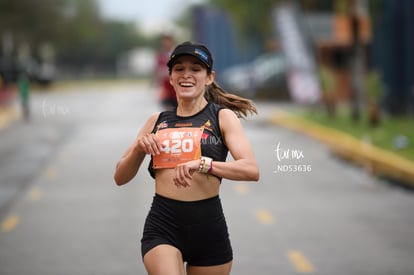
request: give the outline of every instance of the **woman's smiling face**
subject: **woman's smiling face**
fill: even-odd
[[[174,88],[178,97],[185,98],[195,98],[200,96],[204,94],[205,88],[206,86],[211,84],[214,80],[214,72],[207,74],[207,69],[204,63],[195,57],[187,55],[183,55],[185,56],[179,57],[172,67],[170,77],[170,83]]]

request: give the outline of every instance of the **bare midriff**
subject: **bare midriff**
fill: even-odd
[[[220,184],[220,180],[216,177],[209,174],[205,174],[194,172],[192,176],[192,182],[190,187],[177,187],[174,183],[173,179],[175,175],[175,169],[156,169],[155,185],[155,189],[156,193],[162,196],[177,200],[184,201],[194,201],[201,200],[213,197],[219,195]]]

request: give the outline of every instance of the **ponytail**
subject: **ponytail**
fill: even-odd
[[[212,102],[227,108],[235,112],[238,117],[245,118],[250,114],[257,114],[258,112],[252,100],[228,93],[215,82],[207,87],[204,97],[208,102]]]

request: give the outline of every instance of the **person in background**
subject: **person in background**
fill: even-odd
[[[19,92],[22,109],[23,115],[23,117],[25,121],[29,121],[30,117],[30,101],[29,103],[30,97],[30,81],[28,76],[26,72],[22,71],[19,75],[17,80],[17,84]]]
[[[156,61],[155,76],[159,91],[158,94],[159,100],[164,110],[168,110],[173,108],[177,106],[177,101],[175,92],[169,81],[169,75],[168,70],[166,65],[168,61],[170,55],[174,47],[174,39],[171,35],[167,34],[163,34],[160,39],[160,47],[159,51],[156,55]]]
[[[136,139],[117,163],[114,178],[117,185],[122,185],[131,181],[136,175],[146,155],[151,157],[148,169],[155,182],[155,193],[151,207],[145,222],[141,244],[142,259],[149,275],[230,275],[233,253],[227,226],[219,194],[222,179],[241,181],[259,181],[259,171],[253,151],[245,134],[240,120],[257,111],[252,101],[226,92],[216,84],[211,53],[204,45],[186,41],[174,49],[167,64],[169,71],[169,80],[177,95],[178,105],[175,109],[151,115],[141,129]],[[228,152],[234,159],[227,161]]]

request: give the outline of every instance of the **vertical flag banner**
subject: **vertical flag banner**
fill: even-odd
[[[276,27],[278,40],[281,45],[282,50],[286,58],[288,83],[291,96],[294,101],[303,104],[312,104],[318,102],[321,96],[321,91],[318,73],[318,69],[312,47],[312,42],[310,36],[306,31],[302,23],[299,8],[292,4],[285,4],[275,7],[273,14],[273,21]]]

